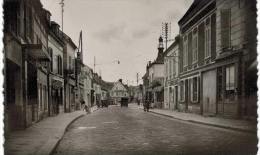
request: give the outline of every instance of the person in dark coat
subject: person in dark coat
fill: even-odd
[[[148,100],[146,104],[146,111],[149,112],[150,105],[150,101]]]

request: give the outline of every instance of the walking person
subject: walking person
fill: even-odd
[[[89,106],[85,104],[84,110],[88,113],[86,114],[90,114],[90,110]]]
[[[82,108],[84,112],[85,102],[84,100],[83,100],[80,101],[81,105],[81,110]]]
[[[150,105],[150,101],[148,100],[146,104],[146,111],[149,112]]]
[[[146,99],[144,103],[143,104],[143,108],[145,112],[146,110],[146,101],[147,103]]]

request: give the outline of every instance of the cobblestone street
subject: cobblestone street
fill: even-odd
[[[128,108],[123,108],[116,106],[111,106],[108,108],[104,108],[97,111],[91,115],[87,115],[74,122],[69,128],[54,153],[55,155],[72,154],[82,155],[85,154],[91,155],[106,154],[146,154],[230,154],[256,154],[257,148],[257,138],[256,134],[241,132],[193,123],[178,120],[150,113],[146,113],[139,109],[130,107]]]

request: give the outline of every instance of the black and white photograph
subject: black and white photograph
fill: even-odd
[[[3,106],[3,155],[253,155],[258,154],[258,111],[258,63],[257,38],[258,34],[257,19],[257,0],[3,0],[2,60],[3,68],[2,72],[3,80],[2,86]]]

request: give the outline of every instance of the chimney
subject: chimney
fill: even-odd
[[[54,32],[57,34],[59,34],[59,29],[60,27],[56,22],[52,21],[51,24],[51,28],[53,31]]]
[[[122,83],[122,79],[117,80]]]

